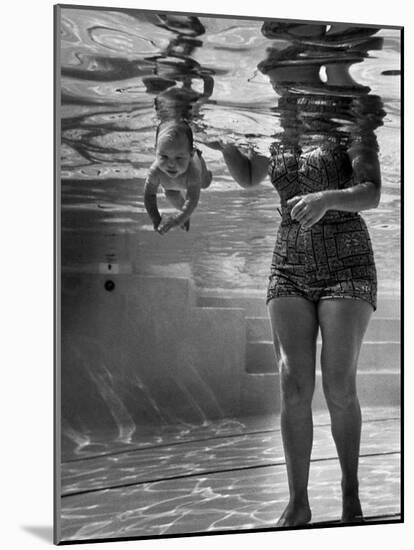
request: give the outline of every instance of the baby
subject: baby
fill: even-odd
[[[199,150],[194,148],[192,131],[189,125],[183,121],[168,121],[160,124],[157,129],[156,138],[156,157],[150,169],[145,183],[144,196],[145,207],[152,221],[155,230],[162,235],[168,232],[171,228],[179,226],[188,231],[191,214],[197,206],[201,189],[207,188],[211,184],[212,174],[207,169],[205,162]],[[157,190],[160,185],[164,190],[166,198],[180,212],[165,220],[161,218],[157,205]]]

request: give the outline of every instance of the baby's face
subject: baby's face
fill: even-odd
[[[168,136],[161,136],[158,140],[156,148],[156,163],[158,168],[168,176],[171,178],[175,178],[186,172],[189,166],[193,154],[186,136],[182,135],[175,139]]]

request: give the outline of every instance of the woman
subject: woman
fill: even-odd
[[[332,432],[342,471],[342,522],[353,522],[363,518],[358,489],[358,464],[361,428],[361,413],[356,390],[357,361],[366,329],[372,313],[376,308],[376,272],[370,240],[366,226],[358,212],[377,207],[380,197],[381,179],[375,138],[371,128],[360,125],[356,132],[336,131],[338,117],[346,124],[355,125],[361,100],[355,97],[368,91],[351,80],[348,73],[349,59],[343,59],[343,65],[337,64],[328,74],[328,83],[322,83],[319,77],[320,63],[317,56],[305,63],[302,56],[298,64],[297,59],[272,62],[266,71],[280,97],[279,103],[288,106],[280,115],[284,131],[280,144],[271,146],[271,159],[254,152],[245,154],[232,144],[215,143],[214,147],[220,149],[232,176],[243,187],[250,187],[262,181],[268,173],[280,196],[282,220],[278,231],[269,280],[267,299],[281,384],[281,429],[287,468],[290,499],[278,522],[279,527],[303,525],[311,521],[311,511],[308,498],[308,482],[313,433],[311,403],[315,385],[316,343],[319,328],[322,336],[321,365],[323,387],[331,419]],[[322,33],[318,27],[318,41]],[[289,53],[297,51],[290,46]]]

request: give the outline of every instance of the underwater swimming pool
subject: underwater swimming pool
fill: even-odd
[[[398,30],[330,27],[320,37],[315,23],[312,37],[291,37],[295,31],[274,22],[186,16],[178,17],[126,10],[60,9],[61,126],[60,247],[62,266],[58,349],[59,403],[57,407],[57,540],[72,541],[273,529],[287,498],[287,481],[279,425],[280,401],[279,382],[265,300],[268,272],[280,217],[278,195],[269,181],[250,189],[241,189],[231,178],[218,151],[211,145],[221,138],[265,153],[285,133],[301,128],[304,143],[330,133],[343,137],[358,124],[366,125],[369,140],[374,128],[379,143],[383,182],[382,201],[378,209],[364,213],[370,232],[377,262],[381,297],[359,358],[358,389],[364,419],[361,452],[361,495],[366,522],[400,522],[400,224],[400,36]],[[196,142],[214,178],[192,215],[190,231],[172,231],[163,237],[154,231],[144,205],[144,181],[154,157],[154,137],[158,121],[154,99],[161,117],[164,108],[191,116]],[[315,433],[310,485],[314,525],[339,524],[341,504],[339,465],[331,436],[318,358],[313,402]],[[266,72],[275,62],[281,66],[321,69],[314,89],[300,90],[300,79],[271,85]],[[301,108],[289,112],[290,87],[302,101]],[[345,81],[343,88],[324,84],[341,71]],[[163,195],[158,194],[161,213],[173,211]]]
[[[62,11],[61,59],[62,123],[62,266],[65,271],[122,272],[190,277],[199,288],[212,288],[264,291],[279,219],[277,212],[279,197],[268,181],[250,190],[239,189],[226,170],[221,155],[207,144],[222,137],[266,152],[280,128],[280,114],[276,109],[278,96],[257,66],[265,57],[271,41],[261,33],[262,21],[202,17],[183,28],[154,19],[155,15],[124,11],[72,10],[65,7]],[[195,138],[214,177],[212,186],[203,192],[188,233],[176,230],[163,237],[153,232],[143,202],[144,178],[153,159],[156,118],[153,102],[163,86],[177,84],[185,86],[186,78],[190,79],[192,92],[200,94],[208,88],[208,97],[196,114]],[[400,157],[400,34],[398,30],[381,29],[373,37],[383,39],[382,50],[375,42],[362,62],[351,64],[350,73],[355,81],[371,88],[370,93],[381,97],[386,114],[377,132],[383,180],[382,200],[378,209],[364,213],[371,235],[378,268],[380,292],[398,294],[400,281],[400,205],[401,192]],[[160,196],[160,209],[167,213],[171,207]],[[198,22],[206,29],[201,33]]]

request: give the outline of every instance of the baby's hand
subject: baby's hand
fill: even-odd
[[[171,229],[176,226],[177,226],[177,222],[175,217],[171,215],[165,222],[161,222],[157,229],[158,233],[162,235],[166,233]]]

